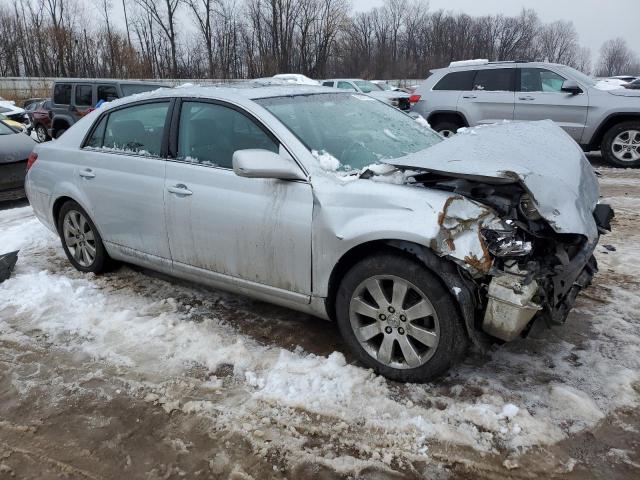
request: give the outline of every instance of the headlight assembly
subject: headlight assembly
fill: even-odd
[[[516,230],[515,229],[482,229],[481,233],[487,245],[487,248],[493,256],[502,258],[526,256],[531,253],[532,245],[530,241],[521,240],[516,238]]]

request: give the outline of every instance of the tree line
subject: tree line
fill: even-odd
[[[533,9],[523,9],[518,16],[495,15],[477,16],[429,9],[427,0],[385,0],[383,6],[353,13],[349,0],[14,0],[0,5],[0,76],[34,76],[141,78],[255,78],[281,73],[302,73],[313,78],[340,76],[372,78],[425,78],[430,69],[445,66],[452,60],[483,58],[491,60],[542,60],[567,64],[583,71],[605,76],[640,72],[640,60],[622,38],[612,39],[603,45],[598,63],[592,68],[590,51],[581,45],[572,21],[543,23]],[[117,8],[124,13],[124,21],[113,13]]]

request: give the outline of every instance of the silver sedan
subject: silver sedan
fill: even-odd
[[[69,260],[79,271],[101,273],[117,261],[136,264],[189,280],[243,294],[336,321],[348,346],[362,363],[395,381],[424,381],[441,374],[462,357],[471,343],[480,348],[525,335],[534,321],[563,323],[580,289],[587,286],[597,269],[592,254],[600,234],[607,229],[612,210],[598,203],[598,183],[583,154],[566,134],[549,122],[501,125],[445,140],[422,123],[369,96],[322,87],[272,86],[255,88],[188,88],[166,89],[112,102],[86,116],[56,141],[37,145],[26,179],[26,191],[37,217],[60,237]]]

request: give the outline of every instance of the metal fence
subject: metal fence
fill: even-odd
[[[47,98],[51,96],[52,88],[54,81],[63,79],[54,77],[0,77],[0,97],[6,99],[19,101],[31,98]],[[132,80],[140,80],[163,84],[169,86],[175,86],[187,83],[191,83],[197,85],[210,85],[243,81],[245,79],[129,79]],[[423,80],[407,79],[396,79],[387,81],[392,85],[405,87],[419,84]]]

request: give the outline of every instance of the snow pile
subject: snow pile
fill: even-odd
[[[415,121],[420,125],[428,129],[431,129],[431,125],[429,123],[422,115],[418,114],[416,115]]]
[[[483,360],[473,356],[440,383],[398,385],[346,361],[342,352],[312,355],[299,348],[292,351],[268,344],[239,333],[234,325],[240,322],[278,321],[258,304],[252,304],[233,296],[167,282],[124,268],[104,276],[83,275],[69,267],[56,237],[39,224],[28,208],[0,211],[0,244],[3,250],[22,249],[14,275],[0,286],[0,339],[41,342],[73,352],[81,352],[130,372],[132,395],[141,391],[147,401],[208,418],[219,429],[230,429],[246,435],[260,454],[267,455],[270,447],[279,449],[291,458],[322,457],[334,468],[349,471],[370,462],[393,466],[403,459],[427,456],[432,443],[463,445],[482,451],[500,451],[553,443],[598,422],[615,407],[637,404],[640,363],[640,326],[637,322],[640,298],[633,285],[616,282],[614,288],[608,288],[606,275],[598,276],[590,294],[607,296],[607,302],[585,304],[584,297],[565,327],[550,331],[535,328],[529,338],[503,346]],[[637,265],[639,234],[620,239],[615,234],[605,240],[620,245],[616,254],[598,254],[602,272],[618,270],[619,264]],[[381,177],[394,173],[387,164],[367,167]],[[191,375],[193,368],[206,372],[203,376]],[[228,376],[219,370],[227,365]]]
[[[317,159],[321,168],[326,171],[333,172],[337,171],[341,165],[340,161],[335,157],[329,153],[324,150],[318,151],[313,149],[311,152],[313,156]]]
[[[601,90],[614,90],[619,89],[624,87],[628,82],[623,81],[618,79],[602,79],[597,81],[594,87]]]

